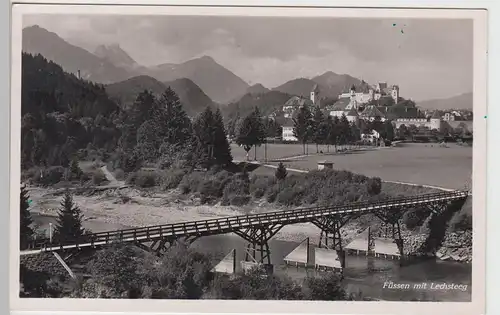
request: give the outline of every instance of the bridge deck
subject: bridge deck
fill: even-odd
[[[336,214],[365,213],[377,210],[391,210],[409,206],[416,206],[434,203],[458,200],[467,198],[469,192],[459,191],[429,194],[402,198],[393,198],[375,202],[359,202],[338,206],[315,207],[271,212],[257,214],[225,217],[215,219],[176,223],[96,233],[86,235],[80,240],[71,244],[50,244],[47,238],[33,243],[30,249],[21,251],[21,255],[35,254],[45,251],[52,251],[76,248],[102,246],[114,242],[141,242],[162,239],[176,239],[184,237],[195,237],[230,233],[235,231],[276,224],[285,225],[297,223],[310,222],[315,219]]]

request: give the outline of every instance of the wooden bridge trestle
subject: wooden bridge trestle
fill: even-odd
[[[406,210],[418,207],[427,209],[434,213],[440,213],[456,201],[463,204],[470,193],[462,191],[453,191],[398,198],[393,198],[372,202],[367,201],[350,203],[345,205],[339,205],[305,208],[246,215],[219,218],[215,219],[176,223],[95,233],[85,235],[79,240],[70,242],[50,243],[49,239],[36,240],[27,250],[21,251],[21,255],[35,254],[47,251],[60,251],[83,248],[93,248],[116,243],[133,243],[140,247],[161,255],[175,240],[184,239],[188,242],[192,242],[199,237],[232,233],[237,234],[248,242],[246,259],[256,262],[270,264],[271,260],[269,246],[269,241],[283,226],[291,224],[311,222],[320,228],[322,232],[322,241],[320,245],[343,252],[342,248],[341,229],[349,220],[367,213],[374,213],[383,221],[393,226],[397,231],[394,238],[401,239],[399,221]]]

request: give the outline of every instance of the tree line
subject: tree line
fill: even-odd
[[[21,164],[23,170],[35,168],[49,169],[59,167],[69,168],[72,161],[80,159],[110,161],[127,172],[136,170],[146,163],[159,163],[166,166],[172,161],[181,161],[185,167],[210,167],[214,165],[226,166],[231,162],[232,158],[224,124],[220,110],[208,107],[193,120],[188,117],[177,95],[169,86],[161,96],[156,97],[149,91],[140,92],[132,106],[123,108],[108,97],[103,86],[81,79],[63,71],[61,67],[39,55],[23,54],[22,74],[22,89]]]
[[[369,121],[362,121],[358,124],[349,121],[345,114],[340,117],[327,115],[318,107],[313,107],[312,110],[307,106],[303,106],[298,109],[293,118],[293,134],[303,146],[303,151],[306,155],[306,144],[311,143],[316,144],[316,152],[319,153],[319,145],[326,145],[329,152],[331,146],[336,147],[340,145],[354,144],[361,140],[361,133],[369,134],[375,129],[383,139],[391,141],[394,139],[394,130],[391,122],[388,121],[382,122],[380,118]],[[242,118],[238,116],[228,122],[228,130],[230,135],[234,137],[237,144],[243,147],[247,154],[252,147],[256,148],[261,145],[269,138],[281,136],[283,127],[274,119],[266,117],[262,117],[258,108],[255,108],[253,112]]]

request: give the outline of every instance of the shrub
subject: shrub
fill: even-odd
[[[117,180],[124,180],[125,178],[125,172],[121,169],[119,168],[114,170],[114,175]]]
[[[179,185],[179,189],[180,188],[182,193],[185,194],[192,192],[197,192],[198,190],[199,185],[204,181],[204,174],[199,172],[191,172],[193,173],[186,174],[182,179]]]
[[[95,185],[99,185],[103,183],[106,179],[105,175],[103,174],[101,170],[94,170],[96,171],[92,172],[92,183]]]
[[[369,195],[376,195],[380,194],[382,186],[381,179],[377,177],[375,178],[369,178],[367,182],[366,180],[366,190]]]
[[[260,198],[265,195],[268,189],[269,188],[273,186],[275,182],[274,178],[269,176],[253,176],[251,179],[249,188],[250,192],[254,197],[259,198]]]
[[[137,171],[135,179],[134,184],[139,187],[143,188],[147,188],[155,186],[157,181],[157,176],[155,173],[147,171]]]
[[[305,286],[307,287],[308,299],[315,300],[346,300],[348,297],[341,285],[341,281],[338,275],[333,273],[329,273],[321,277],[310,277],[305,280]]]
[[[300,198],[301,196],[298,190],[291,188],[287,187],[280,191],[277,196],[277,202],[283,205],[289,206],[294,205],[300,205]]]
[[[160,174],[160,184],[162,189],[164,190],[177,188],[182,180],[185,174],[184,170],[175,169],[171,169],[166,171],[165,171]]]
[[[416,208],[405,212],[402,217],[402,221],[404,225],[405,225],[407,229],[412,230],[418,227],[422,226],[426,219],[429,217],[430,213],[431,212],[426,209],[418,208]]]
[[[238,175],[233,176],[233,178],[227,183],[223,189],[223,199],[222,204],[225,205],[229,204],[233,204],[233,197],[235,204],[243,202],[240,198],[234,198],[238,196],[244,197],[249,195],[249,181],[245,180],[245,177]]]
[[[202,203],[205,203],[211,200],[219,198],[222,196],[222,192],[223,188],[222,183],[218,181],[215,179],[211,179],[209,178],[200,183],[198,190],[198,191],[201,195]]]
[[[278,186],[276,185],[271,187],[267,190],[267,194],[266,198],[267,202],[271,203],[275,202],[279,192],[280,192],[280,190]]]
[[[42,167],[38,172],[34,172],[33,175],[32,179],[35,183],[43,185],[53,185],[58,183],[62,180],[65,173],[65,168],[61,166],[53,166],[43,169]]]
[[[240,274],[233,278],[221,277],[216,278],[212,285],[210,294],[213,298],[220,299],[234,299],[257,300],[300,300],[305,298],[301,286],[287,277],[272,275],[263,276],[264,271],[257,267],[244,274]]]
[[[287,175],[287,171],[285,167],[281,161],[278,166],[278,167],[275,172],[275,176],[277,180],[283,180]]]
[[[136,172],[132,172],[128,174],[126,181],[126,183],[130,185],[134,185],[142,188],[146,188],[155,186],[157,182],[157,176],[155,173],[148,171],[138,171]]]
[[[249,195],[233,195],[235,196],[231,196],[229,201],[230,205],[237,206],[242,206],[248,204],[251,198]]]
[[[471,197],[464,205],[461,210],[454,214],[449,224],[452,231],[463,231],[472,230],[472,202]]]

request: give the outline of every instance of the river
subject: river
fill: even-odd
[[[471,282],[472,268],[471,264],[443,261],[435,259],[413,260],[403,266],[396,260],[387,260],[379,258],[348,255],[346,259],[346,267],[344,271],[344,284],[347,292],[361,292],[364,297],[375,299],[393,301],[408,301],[416,299],[422,300],[468,302],[471,300]],[[201,238],[193,243],[193,247],[203,252],[208,252],[218,258],[222,258],[233,249],[236,249],[237,261],[243,260],[246,242],[237,236],[229,235],[221,235]],[[316,273],[313,268],[293,267],[285,266],[283,258],[296,247],[299,243],[277,240],[271,240],[270,245],[272,263],[275,267],[275,273],[284,274],[296,280],[302,280],[306,275]],[[84,227],[95,232],[125,228],[126,226],[102,222],[95,219],[91,219],[83,222]],[[33,222],[41,228],[48,230],[50,223],[55,223],[56,218],[32,213]],[[463,285],[460,289],[448,289],[438,287],[444,283],[450,285]],[[310,264],[314,265],[314,247],[311,243],[310,250]],[[426,283],[426,289],[421,285]],[[394,287],[401,284],[400,288]]]

